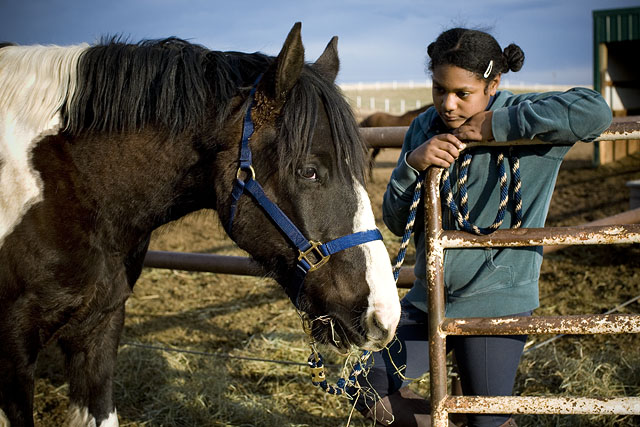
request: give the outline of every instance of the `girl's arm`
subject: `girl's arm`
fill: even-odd
[[[515,95],[506,100],[506,105],[493,111],[492,120],[492,131],[495,141],[506,141],[537,138],[543,141],[561,143],[573,143],[577,141],[592,141],[608,128],[612,119],[612,112],[600,94],[590,89],[582,88],[575,88],[564,92],[554,92],[534,94]]]
[[[483,111],[470,118],[462,125],[451,133],[463,141],[489,141],[494,140],[499,142],[537,138],[544,141],[562,144],[571,144],[577,141],[591,141],[599,136],[611,124],[612,114],[610,108],[597,92],[584,88],[575,88],[565,92],[555,92],[515,95],[508,97],[504,105],[492,111]]]
[[[403,234],[419,173],[431,166],[436,166],[448,168],[458,157],[465,145],[451,133],[436,135],[425,141],[426,136],[418,121],[414,119],[405,137],[402,149],[398,163],[392,174],[383,199],[383,219],[388,228],[395,234],[399,235]]]

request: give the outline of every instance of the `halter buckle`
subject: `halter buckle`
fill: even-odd
[[[246,181],[250,176],[250,179],[255,180],[255,171],[253,167],[254,166],[249,165],[248,167],[242,167],[238,168],[236,175],[237,180]]]
[[[298,261],[305,260],[310,266],[308,272],[314,271],[329,261],[330,255],[324,255],[320,249],[323,244],[322,242],[313,241],[309,241],[311,247],[304,252],[299,250],[300,255],[298,257]]]

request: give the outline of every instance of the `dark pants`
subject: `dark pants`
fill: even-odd
[[[480,395],[507,396],[511,395],[517,369],[527,336],[518,336],[451,336],[447,338],[447,351],[453,350],[458,366],[464,395]],[[388,348],[373,355],[373,365],[366,379],[359,379],[363,388],[372,387],[381,398],[395,392],[410,382],[429,371],[428,315],[415,307],[408,301],[402,300],[402,314],[397,333],[397,340],[391,343]],[[478,415],[468,414],[469,426],[492,427],[502,425],[510,416],[499,414],[493,415]],[[372,393],[361,393],[355,407],[363,413],[376,403]],[[405,380],[396,374],[397,370],[406,366],[403,372]],[[532,314],[529,312],[516,315],[523,316]]]

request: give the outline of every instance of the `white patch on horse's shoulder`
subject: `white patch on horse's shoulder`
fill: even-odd
[[[3,410],[1,408],[0,410],[0,427],[10,427],[10,423]]]
[[[85,44],[70,47],[48,46],[11,46],[0,49],[0,248],[6,236],[15,228],[30,207],[42,200],[43,186],[38,173],[32,168],[32,152],[38,141],[48,135],[57,133],[60,125],[60,109],[72,98],[77,82],[77,67],[80,56],[89,46]]]

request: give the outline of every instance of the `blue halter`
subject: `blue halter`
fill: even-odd
[[[308,272],[313,271],[327,263],[331,255],[346,249],[375,240],[382,240],[382,235],[378,229],[363,231],[344,236],[325,243],[307,239],[279,207],[268,198],[262,187],[255,179],[255,172],[252,166],[252,156],[249,144],[254,128],[251,114],[255,101],[255,93],[262,74],[256,80],[249,95],[251,102],[244,119],[239,162],[239,166],[231,195],[232,200],[229,220],[226,226],[227,233],[231,235],[233,221],[236,213],[238,200],[246,192],[250,194],[290,242],[299,252],[291,288],[286,288],[287,293],[295,306],[299,308],[299,299],[305,278]]]

